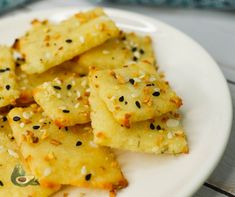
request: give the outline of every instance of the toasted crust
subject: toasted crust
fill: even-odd
[[[184,131],[180,122],[180,118],[178,114],[171,112],[151,120],[147,120],[139,122],[133,123],[130,128],[123,127],[114,119],[112,113],[108,109],[105,104],[100,98],[95,87],[91,86],[91,95],[89,99],[92,111],[91,113],[92,125],[95,138],[94,139],[97,144],[108,146],[114,148],[133,151],[136,152],[142,152],[158,154],[171,154],[188,153],[188,147],[186,137]],[[169,125],[168,123],[173,121],[175,125]]]
[[[40,73],[44,72],[50,68],[60,64],[92,48],[101,44],[109,39],[117,36],[119,32],[118,28],[115,25],[101,9],[94,9],[94,10],[79,13],[64,21],[57,25],[49,24],[43,25],[45,24],[34,25],[31,30],[28,31],[25,36],[19,38],[14,46],[19,51],[23,54],[26,61],[24,65],[22,65],[22,69],[29,74]]]
[[[115,119],[121,124],[127,127],[133,122],[141,121],[154,118],[159,116],[170,111],[174,111],[180,107],[182,103],[181,99],[180,99],[165,80],[160,77],[152,65],[142,62],[137,64],[133,64],[120,69],[106,70],[96,71],[92,71],[90,77],[90,84],[97,89],[97,92],[100,97],[105,103],[109,111],[111,111]]]
[[[45,116],[43,116],[42,109],[35,104],[27,108],[14,108],[8,115],[10,123],[12,129],[18,145],[23,156],[26,160],[32,172],[38,177],[42,186],[65,185],[71,185],[85,187],[90,187],[106,189],[118,189],[126,186],[127,182],[123,176],[113,153],[107,148],[99,147],[93,143],[93,137],[91,127],[88,125],[78,126],[61,129],[54,124]],[[14,121],[14,116],[20,116],[20,121]],[[35,125],[39,126],[38,130],[33,129]],[[22,123],[25,125],[21,128]]]

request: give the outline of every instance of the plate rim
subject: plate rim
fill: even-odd
[[[228,117],[227,127],[224,131],[224,140],[220,147],[211,161],[203,169],[201,173],[197,175],[197,179],[193,181],[189,184],[187,188],[181,190],[181,196],[190,196],[194,194],[202,185],[205,181],[211,174],[218,164],[222,157],[226,149],[231,132],[232,125],[233,119],[233,110],[232,99],[228,84],[227,85],[226,79],[219,66],[217,63],[207,50],[191,37],[182,31],[177,28],[162,21],[136,12],[131,11],[127,11],[122,9],[113,8],[102,6],[103,9],[109,13],[121,13],[124,15],[129,15],[136,16],[136,18],[140,18],[154,24],[161,24],[169,28],[174,31],[179,33],[188,39],[196,46],[201,50],[208,55],[208,57],[213,63],[214,67],[217,71],[216,72],[220,75],[221,81],[224,88],[226,99],[228,103],[228,107],[227,111]],[[40,10],[36,10],[28,11],[24,13],[15,13],[11,16],[3,16],[3,18],[0,18],[0,24],[8,21],[15,20],[22,20],[29,17],[33,17],[34,15],[38,15],[40,14],[43,18],[43,14],[47,13],[52,15],[62,11],[70,12],[72,13],[76,11],[86,10],[91,9],[98,6],[84,6],[76,7],[66,6],[64,7],[57,7],[50,9]]]

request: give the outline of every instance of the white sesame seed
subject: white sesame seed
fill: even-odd
[[[39,121],[39,123],[41,123],[45,122],[45,119],[43,118],[42,117]]]
[[[84,79],[81,83],[82,88],[83,87],[86,87],[87,83],[86,79],[85,81]]]
[[[96,148],[98,147],[97,144],[96,144],[92,141],[90,141],[89,144],[91,147]]]
[[[59,85],[63,84],[62,83],[62,82],[59,78],[55,78],[54,81]]]
[[[19,158],[19,156],[16,152],[11,149],[9,149],[7,150],[10,156],[17,158]]]
[[[68,94],[67,94],[70,98],[72,96],[72,92],[68,91]]]
[[[173,136],[171,132],[168,132],[167,137],[168,139],[172,139]]]
[[[157,147],[153,147],[152,150],[152,152],[156,152],[160,149]]]
[[[61,98],[61,94],[57,93],[56,96],[59,100]]]
[[[47,59],[51,58],[51,53],[47,52],[48,53],[45,53],[44,57]]]
[[[140,55],[139,51],[136,51],[132,54],[136,57],[139,58],[140,56]]]
[[[67,108],[64,106],[59,106],[58,108],[62,110]]]
[[[154,77],[150,77],[149,81],[151,82],[156,81],[156,78]]]
[[[82,176],[83,175],[87,174],[87,171],[86,166],[82,166],[81,171]]]
[[[83,36],[79,36],[81,37],[79,38],[81,43],[84,43],[85,41],[84,37]]]
[[[167,126],[173,128],[171,127],[175,127],[179,126],[179,121],[175,119],[168,119],[166,122],[166,124]]]
[[[75,80],[72,80],[71,83],[73,86],[76,84]]]
[[[26,87],[24,86],[19,89],[23,90],[26,90]]]
[[[51,168],[50,169],[49,167],[45,169],[43,175],[46,176],[50,175],[52,171]]]
[[[139,96],[135,94],[131,94],[131,97],[135,98]]]
[[[80,106],[80,103],[76,103],[74,107],[77,108]]]
[[[25,125],[22,121],[19,126],[22,128],[24,128]]]
[[[141,79],[139,78],[134,78],[135,82],[141,82]]]
[[[102,53],[105,54],[109,54],[111,52],[107,50],[103,50]]]
[[[80,91],[76,91],[77,97],[78,98],[82,97],[81,96],[81,95]]]
[[[22,118],[29,119],[31,116],[31,114],[27,112],[23,112],[22,116],[24,117]]]
[[[4,151],[5,148],[2,146],[0,146],[0,153]]]
[[[86,91],[88,94],[90,92],[90,88],[87,88]]]
[[[155,93],[156,92],[160,92],[160,89],[158,88],[154,88]]]
[[[113,96],[109,99],[112,101],[113,101],[117,98],[114,96]]]

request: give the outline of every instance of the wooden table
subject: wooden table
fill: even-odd
[[[188,34],[202,45],[214,58],[218,63],[226,78],[230,88],[233,101],[235,101],[235,13],[227,12],[203,10],[183,9],[178,9],[162,8],[142,6],[124,5],[118,5],[110,3],[101,3],[100,6],[114,7],[141,13],[163,21],[174,26]],[[200,189],[193,197],[214,197],[235,196],[235,122],[233,122],[232,133],[225,153],[219,164],[212,174]],[[94,6],[94,4],[86,0],[44,0],[29,4],[4,15],[3,17],[24,12],[29,12],[33,10],[46,9],[58,7],[73,6],[81,7],[82,6]]]

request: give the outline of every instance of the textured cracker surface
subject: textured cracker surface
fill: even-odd
[[[32,175],[26,167],[24,163],[23,163],[15,141],[12,137],[12,132],[7,120],[3,121],[5,117],[5,115],[0,115],[0,170],[0,181],[4,184],[0,186],[0,196],[11,197],[23,197],[21,196],[28,197],[28,196],[35,197],[46,197],[56,191],[55,189],[44,188],[40,186],[36,185],[32,186],[30,185],[23,187],[18,186],[14,185],[11,181],[11,176],[12,172],[16,165],[20,165],[23,166],[24,170],[26,171],[26,175]],[[16,157],[9,154],[8,150],[12,150],[16,153]]]
[[[135,62],[147,61],[152,64],[155,65],[155,60],[153,48],[151,38],[148,36],[141,36],[134,33],[126,33],[120,32],[119,37],[111,39],[107,41],[103,44],[97,47],[91,49],[84,53],[79,56],[78,61],[79,67],[83,72],[85,71],[88,73],[90,67],[94,68],[98,70],[107,69],[122,68],[125,64],[129,64]]]
[[[48,24],[47,21],[42,29],[43,24],[33,25],[32,29],[27,32],[24,36],[20,38],[15,42],[14,47],[18,50],[23,54],[26,61],[24,65],[22,65],[22,69],[26,72],[30,74],[37,73],[41,73],[47,70],[52,67],[60,64],[92,48],[101,44],[110,38],[116,37],[119,32],[113,21],[108,18],[101,9],[95,9],[90,11],[78,13],[66,20],[61,22],[60,24]]]
[[[111,111],[115,119],[120,123],[127,127],[133,122],[141,121],[153,118],[161,115],[170,111],[175,110],[181,106],[181,100],[176,94],[170,87],[166,81],[159,76],[152,66],[146,63],[137,63],[124,68],[119,69],[107,70],[95,71],[91,72],[90,78],[90,82],[97,90],[97,92],[100,97],[105,103],[109,111]],[[152,94],[157,94],[161,94],[155,96]]]
[[[113,117],[112,113],[108,111],[108,110],[103,101],[97,95],[96,89],[93,87],[91,87],[91,94],[90,98],[89,98],[92,110],[91,115],[93,131],[95,136],[94,140],[98,144],[108,146],[114,148],[133,151],[136,152],[142,152],[160,154],[171,154],[188,153],[188,148],[187,141],[181,124],[174,127],[168,127],[166,124],[166,120],[174,118],[172,119],[180,120],[178,114],[174,113],[169,113],[160,117],[150,120],[134,123],[130,128],[122,127]],[[151,122],[154,126],[154,129],[150,127]],[[159,130],[157,129],[158,125],[162,128]]]
[[[22,154],[33,173],[37,176],[41,184],[41,185],[51,187],[61,185],[71,185],[85,187],[90,187],[108,189],[120,188],[125,187],[127,183],[123,176],[112,152],[108,148],[104,148],[94,145],[92,131],[89,125],[78,126],[60,129],[55,125],[45,116],[43,114],[38,106],[35,104],[27,108],[15,108],[8,114],[10,125],[19,147]],[[13,121],[13,117],[18,116],[22,118],[18,121]],[[31,128],[36,125],[40,126],[40,128],[36,130]],[[27,119],[23,117],[27,114],[31,116]],[[25,124],[23,128],[20,127],[21,123]]]
[[[39,86],[35,88],[34,93],[34,98],[37,103],[42,107],[45,112],[57,125],[62,127],[67,126],[72,126],[76,124],[80,124],[90,122],[90,109],[88,101],[89,91],[88,81],[87,77],[80,77],[75,74],[70,73],[66,76],[58,77],[52,81],[46,82]]]
[[[10,104],[14,104],[14,103],[16,99],[19,95],[18,88],[16,82],[15,70],[15,66],[13,58],[11,49],[7,47],[1,46],[0,47],[0,107],[2,107]]]

